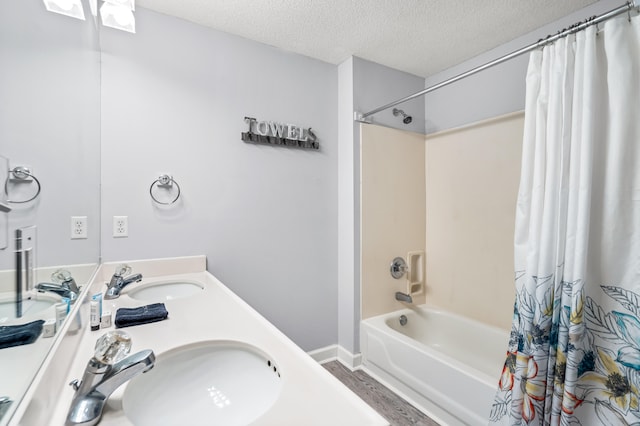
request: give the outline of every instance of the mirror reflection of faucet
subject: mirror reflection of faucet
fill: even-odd
[[[69,271],[65,269],[59,269],[52,273],[51,278],[52,282],[61,284],[68,287],[73,293],[79,294],[81,288],[79,287]]]
[[[125,287],[134,282],[138,282],[142,280],[142,274],[133,274],[125,277],[125,275],[131,273],[132,269],[129,265],[121,264],[116,269],[110,281],[107,285],[108,288],[105,294],[104,298],[109,300],[118,298]]]
[[[4,415],[8,410],[11,406],[13,402],[10,397],[6,396],[0,396],[0,420],[2,419]]]
[[[63,269],[59,269],[52,274],[51,277],[52,282],[43,282],[36,285],[35,289],[40,292],[44,292],[46,291],[55,293],[62,297],[68,298],[73,305],[78,296],[80,289],[69,271]]]
[[[68,287],[61,286],[60,284],[43,282],[36,285],[35,289],[39,292],[51,292],[56,294],[62,297],[67,297],[73,304],[77,298],[77,294],[69,289]]]

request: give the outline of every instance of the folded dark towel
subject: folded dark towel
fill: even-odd
[[[160,321],[165,319],[168,317],[168,313],[163,302],[148,305],[135,308],[120,308],[116,311],[115,322],[116,328],[119,328],[144,324]]]
[[[0,326],[0,349],[29,344],[33,343],[39,336],[41,334],[44,322],[43,320],[37,320],[32,322],[20,325],[4,326]]]

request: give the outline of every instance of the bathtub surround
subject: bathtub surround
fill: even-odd
[[[401,309],[408,306],[393,295],[399,292],[399,299],[412,292],[408,281],[425,271],[424,287],[415,285],[416,293],[411,294],[414,306],[425,302],[487,324],[509,329],[513,302],[513,236],[515,216],[514,208],[519,175],[523,127],[523,113],[516,113],[461,128],[427,136],[368,124],[361,124],[362,282],[362,319]],[[408,268],[411,273],[394,280],[389,271],[390,263],[397,256],[412,262],[412,254],[418,254],[421,263]]]
[[[513,239],[515,223],[515,208],[520,171],[524,113],[515,113],[427,136],[426,141],[426,278],[428,293],[428,302],[444,309],[506,330],[510,328],[514,294],[513,277]]]
[[[394,279],[390,272],[390,264],[395,257],[401,257],[407,260],[409,252],[425,250],[425,205],[425,135],[371,125],[360,124],[361,142],[361,186],[362,226],[361,230],[362,268],[362,319],[404,308],[406,305],[398,301],[394,296],[396,292],[406,293],[410,274],[405,274],[399,279]],[[425,291],[413,296],[413,304],[418,305],[425,303]]]
[[[640,297],[638,293],[640,248],[640,123],[639,76],[640,72],[640,16],[621,16],[608,21],[599,29],[594,26],[530,54],[528,71],[523,162],[518,196],[515,237],[515,277],[516,293],[512,333],[506,361],[491,414],[491,424],[531,423],[589,425],[633,424],[637,422],[638,402],[637,388],[640,320]]]

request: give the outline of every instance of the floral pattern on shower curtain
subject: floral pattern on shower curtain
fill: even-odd
[[[515,246],[516,296],[511,334],[506,359],[490,415],[489,424],[517,425],[640,425],[640,31],[640,18],[623,16],[609,21],[599,30],[594,26],[532,53],[528,68],[522,167],[516,214]]]

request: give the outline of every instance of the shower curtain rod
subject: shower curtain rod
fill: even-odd
[[[504,62],[552,43],[563,37],[583,30],[588,27],[592,26],[624,13],[629,13],[634,9],[640,8],[640,0],[630,0],[623,5],[598,16],[594,16],[571,26],[561,31],[554,35],[549,35],[535,43],[526,46],[494,60],[462,73],[413,94],[403,98],[377,108],[363,114],[356,112],[354,114],[354,120],[362,122],[369,122],[366,118],[380,112],[421,96],[470,76]]]

